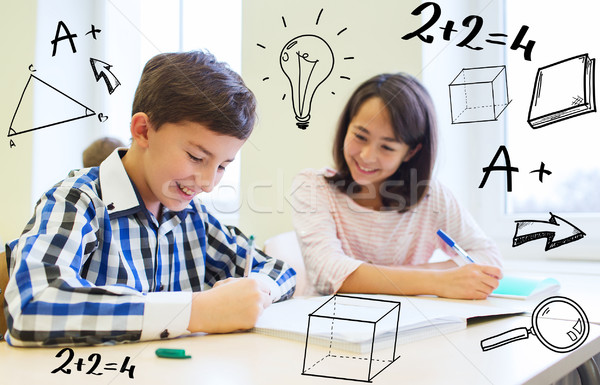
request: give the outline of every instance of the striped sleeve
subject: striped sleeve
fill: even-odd
[[[292,187],[293,224],[298,237],[307,271],[307,276],[319,293],[328,294],[337,292],[345,280],[362,262],[346,255],[343,250],[341,242],[337,235],[335,219],[331,216],[333,208],[330,204],[326,192],[327,186],[323,176],[311,170],[307,170],[299,174],[294,180]]]
[[[436,202],[434,204],[438,207],[434,211],[444,212],[437,226],[442,229],[459,245],[478,263],[502,267],[502,257],[500,251],[495,242],[484,233],[467,209],[462,206],[448,188],[437,182],[433,187]],[[454,254],[445,243],[438,239],[439,245],[442,248],[449,254]]]

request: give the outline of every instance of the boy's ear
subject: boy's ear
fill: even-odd
[[[131,121],[130,129],[132,137],[132,141],[136,143],[139,147],[146,148],[148,145],[148,134],[149,130],[151,130],[149,118],[145,113],[139,112],[132,116]]]
[[[408,161],[422,149],[422,145],[420,142],[417,146],[409,151],[408,151],[403,160],[403,162],[407,162]]]

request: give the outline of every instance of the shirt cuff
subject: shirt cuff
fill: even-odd
[[[359,266],[365,262],[361,260],[356,260],[352,258],[346,258],[343,268],[340,268],[336,277],[334,277],[330,283],[330,290],[327,290],[327,294],[333,294],[337,293],[345,281]]]
[[[271,278],[267,275],[259,273],[250,273],[249,278],[262,282],[269,287],[271,300],[272,302],[276,302],[281,298],[282,294],[280,286],[276,282],[276,281]]]
[[[190,333],[187,329],[189,325],[191,314],[192,296],[192,292],[152,292],[145,295],[145,302],[142,331],[140,340],[153,340],[158,339],[171,338]]]

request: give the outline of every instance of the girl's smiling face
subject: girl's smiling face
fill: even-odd
[[[371,190],[369,187],[374,187],[379,200],[381,196],[380,187],[383,182],[395,173],[402,163],[409,160],[420,148],[411,149],[408,145],[396,139],[389,111],[380,98],[372,97],[364,102],[350,122],[344,141],[344,157],[354,181],[361,186],[363,191]]]

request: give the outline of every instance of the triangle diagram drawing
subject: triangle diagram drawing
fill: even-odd
[[[7,137],[9,137],[56,125],[87,117],[94,116],[95,112],[90,108],[86,106],[32,74],[29,78],[20,99],[14,114]],[[29,116],[24,116],[19,111],[24,100],[33,100],[34,88],[36,97],[44,103],[36,112],[33,127],[31,125]]]

